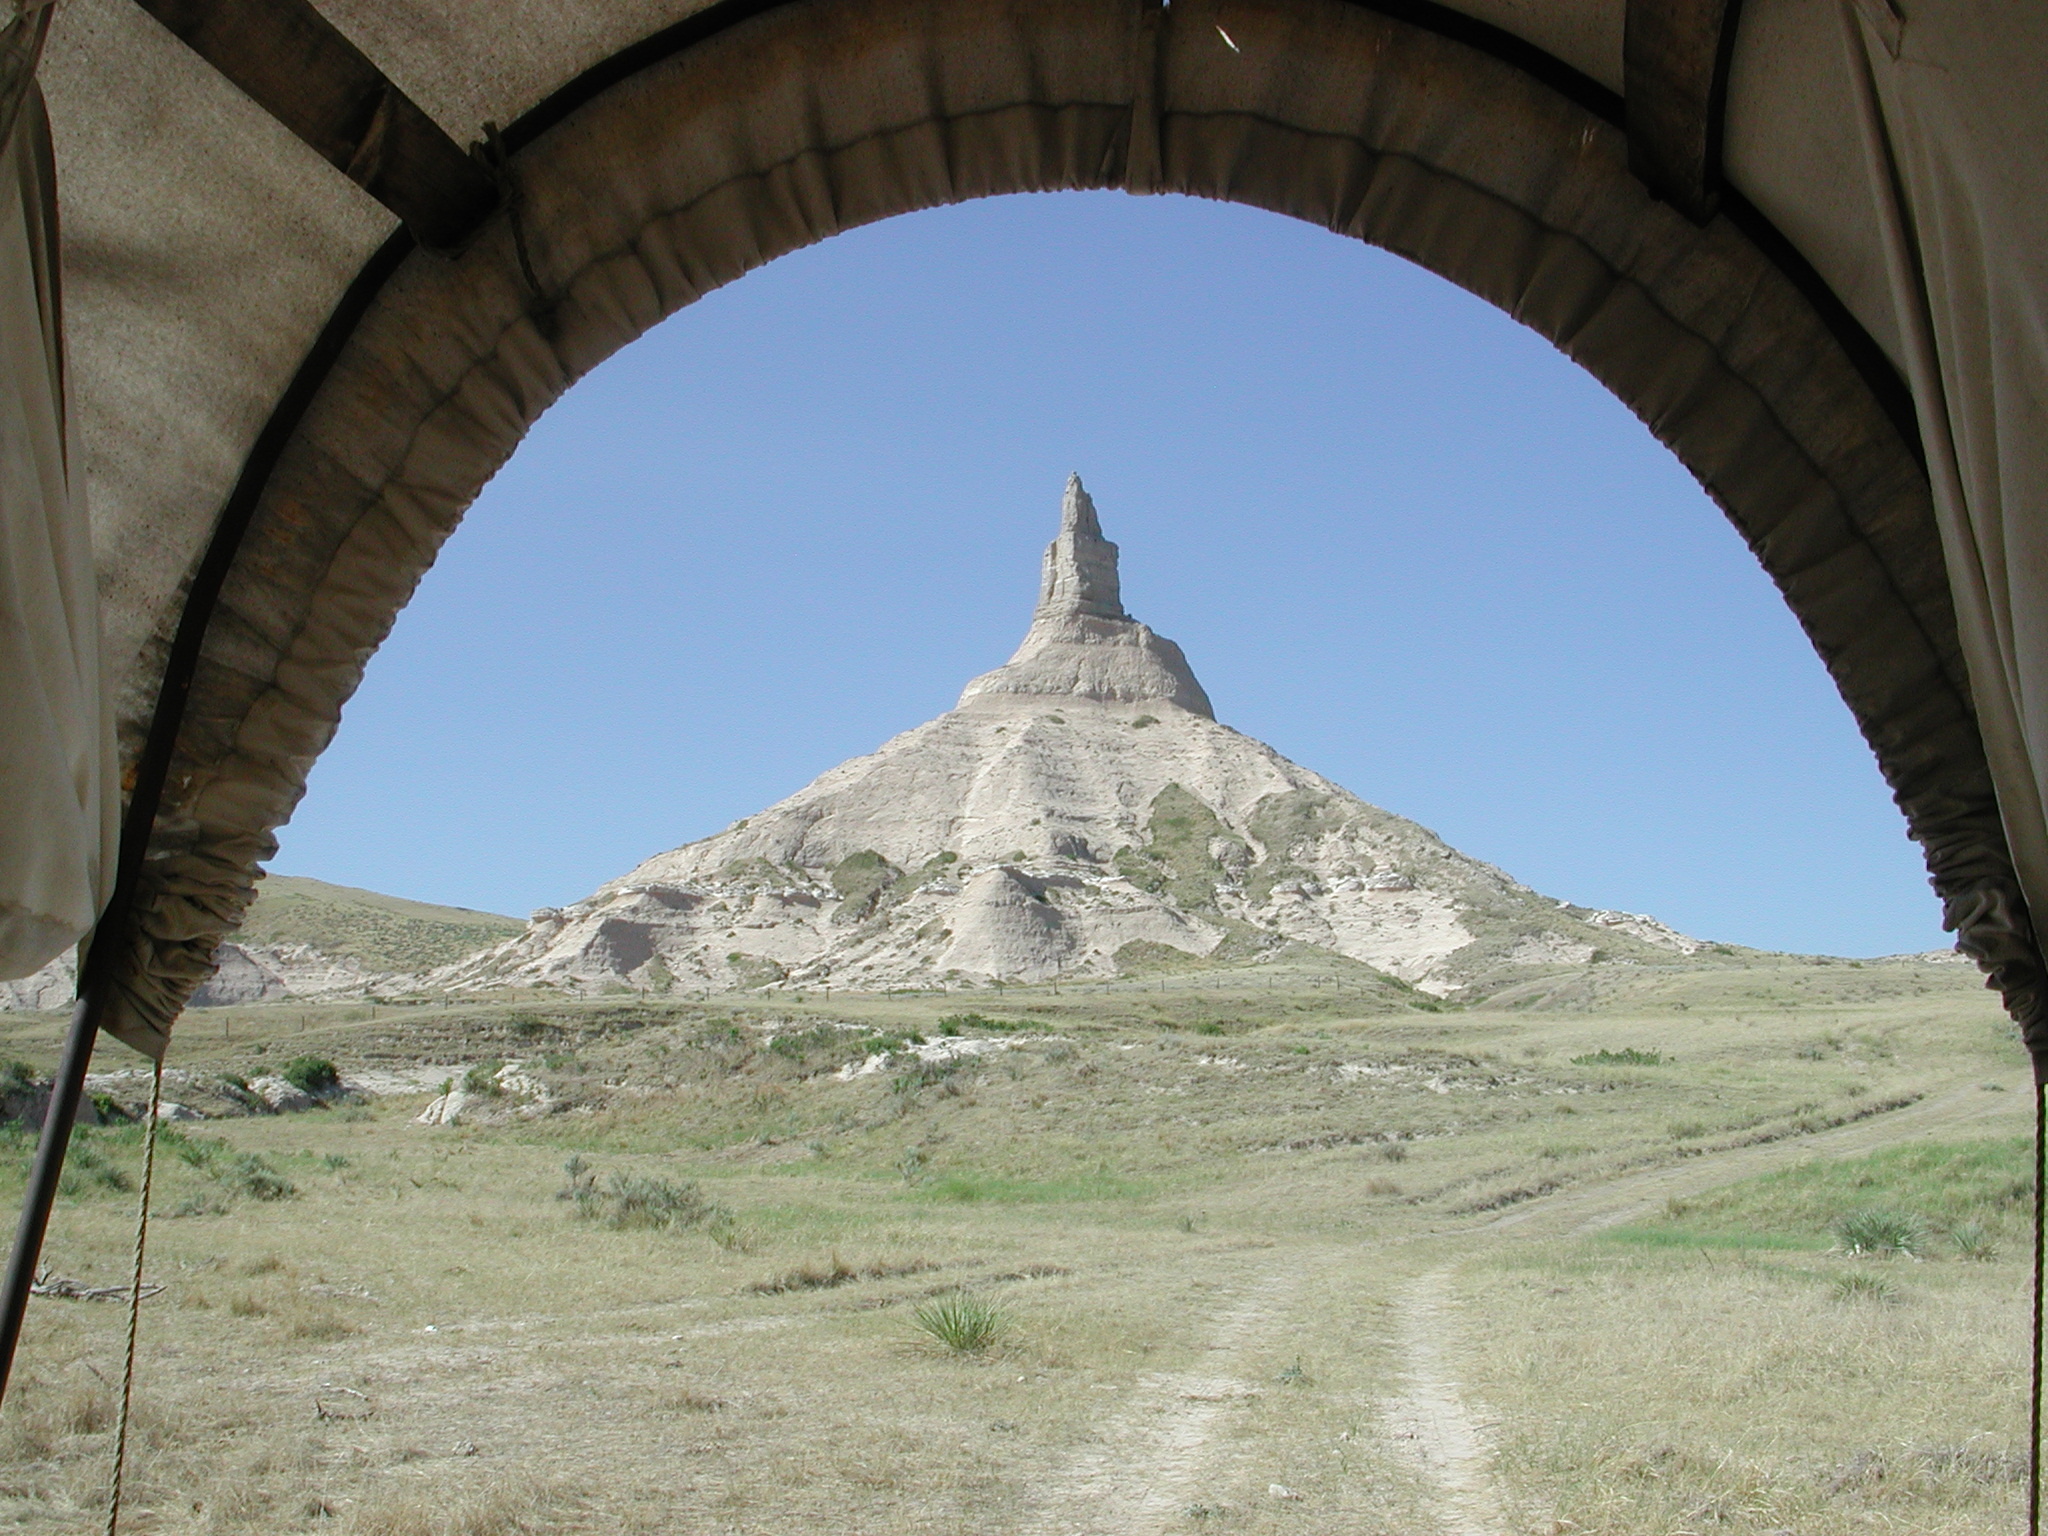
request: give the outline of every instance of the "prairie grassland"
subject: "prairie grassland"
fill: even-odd
[[[2022,1487],[2027,1093],[2021,1051],[1968,970],[1926,963],[1812,964],[1763,960],[1665,971],[1601,966],[1524,985],[1480,1008],[1361,1010],[1340,985],[1272,972],[1076,992],[938,997],[758,997],[222,1011],[193,1019],[173,1064],[245,1076],[309,1051],[344,1069],[488,1084],[505,1060],[546,1085],[556,1111],[521,1119],[480,1089],[479,1122],[418,1126],[426,1090],[316,1111],[166,1127],[160,1150],[137,1404],[127,1529],[172,1532],[1017,1532],[1612,1532],[2009,1530]],[[98,1529],[124,1322],[120,1305],[38,1298],[0,1428],[0,1518],[30,1532]],[[126,1280],[140,1129],[83,1129],[47,1251],[52,1273],[102,1286]],[[47,1066],[55,1022],[8,1020],[0,1049]],[[989,1318],[993,1339],[961,1346],[916,1321],[960,1307]],[[1846,1252],[1843,1222],[1866,1212],[1914,1252]],[[17,1138],[0,1163],[18,1190],[27,1144]]]

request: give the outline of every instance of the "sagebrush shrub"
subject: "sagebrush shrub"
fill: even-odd
[[[339,1071],[331,1060],[307,1055],[294,1058],[283,1067],[280,1074],[285,1080],[301,1091],[314,1096],[337,1089],[340,1085]]]
[[[695,1182],[673,1183],[657,1178],[615,1172],[601,1188],[594,1172],[577,1156],[564,1165],[570,1182],[559,1194],[575,1203],[578,1216],[614,1229],[682,1229],[699,1226],[721,1210],[707,1199]]]

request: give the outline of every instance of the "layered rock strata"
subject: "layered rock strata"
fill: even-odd
[[[1069,481],[1028,635],[1009,663],[970,682],[954,710],[828,772],[786,800],[712,837],[656,856],[574,906],[536,912],[524,934],[430,978],[454,989],[542,983],[572,990],[907,985],[1105,975],[1214,960],[1246,960],[1308,945],[1442,995],[1474,981],[1592,960],[1657,958],[1698,946],[1650,918],[1564,907],[1220,723],[1179,647],[1129,616],[1121,604],[1117,547],[1103,537],[1095,507],[1077,477]]]

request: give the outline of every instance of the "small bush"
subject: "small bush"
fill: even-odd
[[[920,1090],[943,1082],[968,1064],[969,1057],[952,1057],[933,1061],[917,1060],[905,1071],[891,1078],[891,1090],[898,1095],[912,1095]]]
[[[981,1353],[994,1345],[1004,1331],[1005,1319],[998,1309],[976,1297],[962,1292],[938,1298],[916,1309],[912,1317],[914,1326],[955,1354]]]
[[[330,1307],[315,1306],[294,1310],[284,1326],[285,1336],[290,1339],[316,1343],[329,1343],[360,1332],[360,1328]]]
[[[168,1125],[159,1128],[159,1143],[191,1167],[207,1170],[216,1157],[226,1150],[223,1143],[209,1139],[191,1138]]]
[[[256,1154],[239,1154],[226,1161],[225,1166],[214,1170],[214,1176],[234,1191],[260,1201],[278,1201],[292,1197],[297,1193],[295,1185],[266,1160]]]
[[[603,1189],[597,1186],[594,1172],[577,1166],[581,1160],[573,1157],[564,1169],[570,1171],[571,1184],[563,1195],[575,1201],[578,1216],[617,1230],[640,1229],[679,1230],[701,1225],[720,1209],[705,1199],[695,1182],[673,1184],[661,1179],[615,1172]]]
[[[1836,1300],[1848,1302],[1862,1301],[1888,1303],[1898,1300],[1897,1288],[1888,1277],[1863,1270],[1835,1276],[1831,1283],[1831,1292]]]
[[[743,1253],[751,1251],[757,1241],[754,1231],[740,1222],[736,1214],[727,1208],[714,1205],[703,1222],[707,1233],[721,1250],[731,1253]]]
[[[725,1409],[728,1405],[725,1400],[694,1389],[684,1388],[661,1395],[656,1402],[657,1409],[671,1412],[714,1413]]]
[[[206,1174],[231,1192],[266,1201],[282,1200],[297,1194],[294,1184],[259,1154],[237,1153],[224,1140],[188,1137],[167,1126],[159,1132],[160,1141],[186,1163]],[[202,1214],[226,1207],[216,1207],[212,1201],[202,1199],[187,1212],[182,1206],[180,1214]]]
[[[300,1091],[316,1096],[340,1088],[340,1077],[335,1064],[329,1060],[312,1056],[300,1056],[288,1061],[279,1074]]]
[[[472,1065],[464,1075],[462,1086],[466,1092],[486,1097],[502,1097],[503,1089],[497,1077],[504,1064],[496,1059]]]
[[[563,1188],[557,1191],[556,1199],[575,1201],[581,1206],[585,1202],[596,1198],[596,1172],[580,1154],[573,1154],[562,1164],[566,1181]]]
[[[772,1054],[800,1064],[805,1063],[815,1053],[839,1054],[846,1038],[840,1029],[825,1023],[808,1030],[777,1035],[768,1044],[768,1049]]]
[[[1995,1258],[1998,1252],[1997,1244],[1984,1226],[1976,1222],[1965,1222],[1952,1229],[1949,1235],[1959,1257],[1970,1261],[1987,1262]]]
[[[1584,1066],[1658,1066],[1665,1063],[1660,1052],[1642,1050],[1635,1048],[1625,1048],[1618,1051],[1603,1049],[1571,1058],[1572,1064]]]
[[[1917,1256],[1924,1253],[1929,1244],[1929,1234],[1926,1225],[1919,1217],[1908,1212],[1878,1209],[1865,1209],[1850,1213],[1837,1224],[1836,1233],[1840,1246],[1848,1253],[1881,1256]]]

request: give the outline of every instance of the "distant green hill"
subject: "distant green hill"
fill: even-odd
[[[456,907],[433,905],[299,877],[272,875],[260,882],[256,899],[236,939],[253,944],[306,944],[334,957],[352,957],[374,971],[419,972],[450,963],[523,931],[526,924],[511,917]]]

